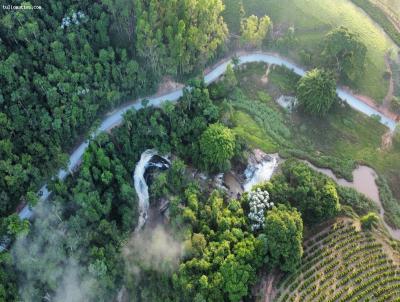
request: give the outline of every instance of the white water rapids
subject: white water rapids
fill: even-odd
[[[244,185],[244,192],[250,192],[252,188],[256,185],[270,180],[279,164],[279,157],[277,154],[273,154],[268,156],[268,158],[263,160],[256,164],[249,164],[245,171],[245,175],[246,181]]]

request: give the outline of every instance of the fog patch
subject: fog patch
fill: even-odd
[[[96,282],[95,276],[89,272],[87,268],[79,266],[77,260],[87,253],[79,247],[79,235],[68,229],[67,222],[62,220],[62,212],[60,207],[48,202],[39,203],[35,208],[34,215],[35,220],[32,224],[29,234],[19,237],[12,247],[11,251],[18,274],[19,280],[19,291],[22,301],[36,301],[73,302],[89,301],[95,296]]]
[[[126,264],[126,268],[130,274],[138,275],[142,269],[160,272],[167,272],[177,268],[183,251],[183,244],[175,239],[173,237],[163,226],[159,225],[152,229],[146,229],[141,232],[135,232],[123,249],[123,254]]]
[[[55,295],[54,302],[66,302],[87,301],[90,296],[91,298],[91,290],[94,286],[95,280],[91,278],[85,279],[83,280],[79,273],[78,267],[77,267],[72,264],[70,267],[67,267],[61,283],[57,290]]]

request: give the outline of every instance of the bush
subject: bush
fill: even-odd
[[[360,221],[363,229],[368,229],[368,230],[372,229],[373,226],[376,226],[379,221],[379,216],[375,213],[373,213],[371,212],[361,218]]]
[[[339,198],[341,204],[351,206],[358,215],[364,215],[371,212],[379,213],[379,209],[375,202],[365,196],[365,195],[358,193],[355,189],[343,187],[338,185],[337,190]]]
[[[379,192],[381,201],[384,209],[385,209],[385,219],[389,225],[395,228],[400,228],[400,205],[398,201],[394,197],[385,177],[381,176],[377,180],[377,184],[379,188]]]

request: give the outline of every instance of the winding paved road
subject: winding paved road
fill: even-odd
[[[183,94],[183,90],[179,89],[167,93],[161,96],[137,99],[123,107],[106,115],[99,127],[91,136],[93,138],[102,132],[107,131],[122,123],[124,114],[131,109],[139,110],[142,106],[141,101],[148,98],[150,105],[158,107],[163,103],[167,101],[176,102]],[[238,55],[241,64],[252,62],[261,62],[278,65],[283,65],[292,70],[298,75],[302,76],[307,72],[288,60],[276,54],[259,52],[250,52]],[[369,116],[373,115],[377,115],[381,117],[381,123],[388,127],[393,131],[396,126],[396,122],[391,118],[386,116],[370,106],[355,96],[341,88],[337,87],[337,92],[340,98],[347,102],[353,108]],[[60,169],[56,177],[62,180],[80,165],[81,159],[88,145],[88,140],[84,140],[74,151],[69,158],[69,164],[67,170]],[[204,80],[206,84],[210,84],[221,76],[232,61],[229,59],[221,62],[205,75]],[[30,219],[33,215],[33,211],[27,204],[18,215],[22,219]],[[40,202],[46,201],[51,193],[45,184],[38,193],[40,197]]]

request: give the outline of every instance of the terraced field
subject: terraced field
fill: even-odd
[[[312,301],[326,302],[341,301],[351,302],[356,301],[375,301],[379,302],[400,301],[400,268],[398,264],[399,256],[397,252],[393,250],[389,243],[383,240],[378,241],[375,233],[360,231],[354,221],[349,220],[338,222],[307,241],[302,265],[299,270],[283,279],[278,286],[278,290],[275,302],[297,301],[301,302]],[[379,238],[387,238],[382,233]]]

